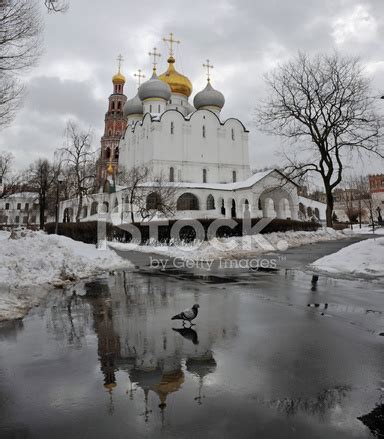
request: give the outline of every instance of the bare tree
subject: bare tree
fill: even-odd
[[[359,59],[344,57],[337,54],[329,55],[320,55],[310,58],[304,54],[299,54],[295,59],[281,66],[265,78],[271,96],[257,109],[258,121],[261,128],[268,133],[281,136],[289,140],[296,147],[285,153],[286,162],[286,171],[293,179],[313,172],[321,177],[326,195],[327,207],[327,226],[332,226],[332,214],[334,206],[333,190],[339,185],[343,178],[343,172],[346,162],[352,157],[366,153],[374,153],[383,157],[378,140],[382,133],[382,120],[375,111],[374,98],[370,90],[370,82],[364,75]]]
[[[28,183],[31,188],[38,193],[39,215],[39,223],[40,229],[44,229],[45,221],[45,213],[49,206],[49,201],[52,195],[52,191],[57,175],[57,171],[53,165],[46,159],[38,159],[35,163],[30,166],[28,174],[29,174]]]
[[[44,3],[49,13],[50,12],[65,12],[68,10],[69,6],[68,2],[65,0],[44,0]]]
[[[126,197],[126,201],[129,207],[131,223],[135,223],[135,213],[142,220],[150,220],[159,213],[168,216],[172,216],[176,209],[176,199],[177,187],[174,183],[170,183],[165,180],[162,175],[157,177],[153,177],[149,168],[145,166],[134,167],[128,170],[122,169],[118,175],[118,181],[120,185],[125,187]]]
[[[25,71],[35,64],[39,57],[40,53],[41,42],[40,37],[42,28],[41,21],[38,11],[36,2],[29,0],[3,0],[0,4],[0,125],[6,125],[12,120],[20,104],[24,88],[22,83],[15,75],[20,72]]]
[[[76,217],[76,222],[80,222],[84,196],[90,193],[95,189],[96,167],[96,153],[92,149],[91,145],[92,139],[92,134],[91,130],[85,131],[81,131],[77,125],[73,121],[69,121],[66,128],[66,143],[64,147],[60,149],[62,159],[69,181],[73,181],[72,194],[70,194],[78,199],[78,203]]]

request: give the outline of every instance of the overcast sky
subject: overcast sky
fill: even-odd
[[[70,10],[65,14],[47,14],[41,7],[44,23],[44,53],[39,64],[26,77],[28,93],[22,109],[13,124],[0,133],[0,150],[8,150],[14,153],[17,165],[22,168],[41,156],[52,158],[54,149],[61,146],[67,119],[75,119],[82,125],[94,128],[94,148],[99,147],[108,97],[112,90],[111,76],[117,71],[116,57],[120,52],[124,58],[122,69],[127,78],[125,89],[128,99],[135,94],[136,84],[133,74],[140,67],[149,78],[152,63],[147,53],[156,45],[163,55],[158,68],[160,74],[166,69],[167,48],[161,38],[172,32],[182,41],[176,51],[176,68],[191,79],[194,89],[191,98],[205,86],[205,72],[201,64],[208,58],[213,62],[212,85],[223,93],[226,99],[223,117],[239,117],[250,131],[250,153],[252,166],[257,169],[279,163],[279,139],[259,134],[253,122],[254,107],[265,92],[262,75],[300,50],[309,53],[338,51],[361,56],[373,81],[375,90],[379,95],[384,93],[384,0],[222,0],[164,1],[143,0],[136,2],[128,0],[70,0]],[[374,159],[364,164],[366,173],[384,171],[384,163]]]

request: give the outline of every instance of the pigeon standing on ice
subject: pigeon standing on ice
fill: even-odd
[[[199,305],[198,304],[194,304],[191,308],[187,309],[176,315],[172,317],[172,320],[183,320],[183,325],[185,321],[191,322],[189,323],[192,325],[191,321],[195,319],[197,317]]]

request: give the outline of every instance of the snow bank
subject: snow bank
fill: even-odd
[[[134,250],[143,252],[163,254],[167,256],[188,259],[203,260],[207,260],[223,258],[235,258],[253,256],[280,250],[284,251],[288,248],[323,241],[347,238],[344,233],[330,228],[325,228],[314,232],[307,232],[303,231],[265,234],[254,237],[247,236],[217,239],[207,242],[199,242],[191,244],[175,243],[169,246],[160,244],[152,243],[145,245],[114,243],[109,243],[110,247],[125,251],[129,251]]]
[[[0,232],[0,319],[11,318],[16,318],[35,304],[43,297],[47,290],[46,285],[62,286],[67,283],[115,269],[130,268],[131,263],[121,258],[112,250],[97,250],[95,246],[78,242],[66,237],[25,230],[11,233],[7,232]]]
[[[337,252],[319,259],[309,266],[315,271],[322,272],[344,276],[352,277],[375,278],[384,277],[384,237],[374,239],[370,239],[356,243],[344,248]]]
[[[353,229],[347,228],[342,231],[346,234],[352,235],[367,234],[369,234],[373,236],[377,235],[384,235],[384,228],[375,226],[374,233],[372,227],[372,226],[364,224],[363,224],[361,228],[357,224],[353,225]]]

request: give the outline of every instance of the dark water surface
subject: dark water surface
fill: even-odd
[[[380,285],[321,278],[315,287],[309,275],[288,271],[284,273],[253,273],[227,279],[184,276],[127,272],[79,285],[66,291],[54,291],[40,307],[36,308],[21,322],[0,326],[0,438],[219,438],[297,439],[368,438],[374,437],[358,417],[371,411],[380,400],[384,383],[384,338],[378,335],[383,329],[383,294]],[[200,303],[200,313],[193,329],[183,329],[180,322],[171,321],[170,317],[195,303]]]

